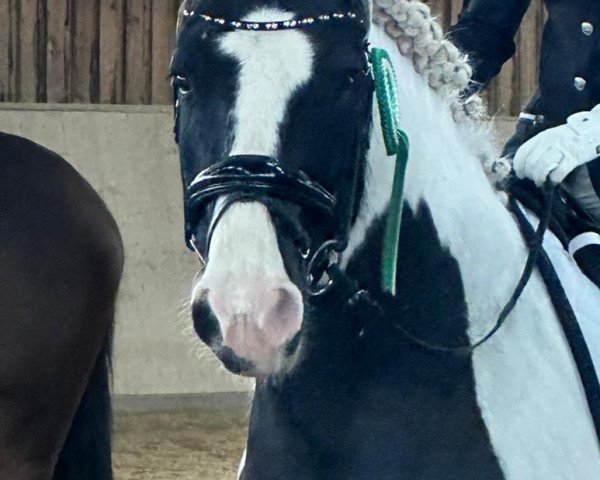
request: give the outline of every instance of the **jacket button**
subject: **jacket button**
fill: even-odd
[[[587,82],[584,78],[580,77],[575,77],[574,81],[574,85],[577,90],[582,91],[586,88]]]
[[[590,36],[592,35],[594,31],[594,25],[588,22],[583,22],[581,26],[582,31],[585,35]]]

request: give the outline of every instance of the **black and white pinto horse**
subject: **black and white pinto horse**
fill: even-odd
[[[88,183],[60,156],[24,138],[0,133],[0,480],[111,480],[111,420],[109,386],[110,352],[115,300],[123,266],[123,247],[116,223],[101,199]]]
[[[588,480],[600,478],[600,449],[580,377],[542,278],[535,272],[503,328],[471,354],[433,352],[407,340],[406,332],[435,345],[462,345],[475,342],[490,331],[518,282],[529,253],[516,222],[506,207],[506,198],[492,187],[474,150],[493,149],[487,125],[456,124],[442,95],[433,91],[384,30],[369,22],[369,6],[358,0],[198,0],[183,3],[172,67],[177,104],[176,129],[180,147],[184,185],[188,193],[201,183],[212,193],[188,217],[189,242],[208,263],[193,285],[192,299],[194,325],[198,334],[232,372],[257,377],[247,448],[239,473],[244,480],[289,479]],[[397,75],[402,124],[411,141],[398,269],[398,294],[394,297],[382,293],[379,277],[384,221],[391,195],[394,161],[386,155],[365,58],[366,38],[371,46],[388,50]],[[269,165],[266,176],[276,177],[272,163],[283,172],[298,172],[331,193],[351,210],[348,245],[342,253],[341,266],[378,304],[354,296],[349,302],[339,285],[317,298],[309,292],[306,258],[340,229],[338,224],[305,205],[293,186],[261,194],[246,184],[255,180],[259,161]],[[550,232],[544,243],[568,293],[596,364],[600,364],[600,295]],[[337,11],[356,13],[325,21],[315,21],[301,29],[259,23],[304,18]],[[236,179],[225,188],[209,179],[222,166]]]

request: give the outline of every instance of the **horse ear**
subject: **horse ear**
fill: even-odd
[[[365,20],[370,24],[372,16],[373,0],[349,0],[349,10],[359,13],[364,15]]]
[[[364,7],[366,13],[366,17],[369,22],[371,22],[372,17],[373,5],[373,0],[363,0],[363,9]]]
[[[372,18],[373,4],[373,0],[357,0],[359,1],[352,2],[357,4],[355,8],[359,12],[363,13],[366,24],[367,36],[370,29]]]
[[[192,1],[190,0],[181,0],[180,3],[179,12],[178,10],[178,15],[181,16],[184,9],[188,9],[192,7],[191,6]]]
[[[179,35],[181,26],[181,24],[183,17],[183,11],[187,9],[188,10],[192,9],[191,8],[191,0],[181,0],[179,9],[178,11],[176,29],[176,34]]]

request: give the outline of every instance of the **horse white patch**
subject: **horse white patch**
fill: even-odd
[[[580,479],[600,478],[600,460],[598,443],[578,374],[567,343],[540,276],[535,273],[511,316],[498,334],[475,353],[473,359],[478,401],[496,453],[507,478],[515,480]],[[525,263],[527,252],[515,222],[491,187],[475,154],[470,149],[474,142],[466,136],[476,134],[478,130],[456,126],[440,98],[428,86],[425,79],[415,72],[410,60],[401,56],[394,41],[378,28],[373,28],[371,38],[372,45],[388,49],[399,79],[399,100],[402,116],[402,125],[411,139],[411,151],[407,175],[405,198],[414,210],[423,199],[430,208],[441,241],[458,261],[464,284],[469,313],[471,338],[475,342],[492,327],[500,311],[514,290]],[[386,157],[377,141],[380,131],[375,127],[374,150],[370,153],[365,199],[352,234],[351,247],[359,246],[370,223],[385,210],[390,197],[393,159]],[[588,337],[594,358],[600,358],[600,339]],[[480,130],[486,148],[492,148],[490,139]],[[584,276],[573,268],[574,275],[584,284]],[[588,326],[588,333],[597,331]],[[594,292],[596,305],[599,296]]]
[[[294,92],[311,78],[313,67],[313,48],[306,34],[298,30],[271,32],[256,32],[236,31],[226,34],[221,42],[221,50],[239,61],[240,65],[239,84],[234,115],[236,121],[234,142],[231,154],[253,154],[274,156],[277,151],[279,135],[279,127],[284,118],[287,105]],[[285,20],[293,18],[295,14],[275,9],[260,9],[247,16],[244,20],[253,21],[269,21],[275,19]]]

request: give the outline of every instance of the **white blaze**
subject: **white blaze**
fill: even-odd
[[[294,92],[312,76],[313,51],[312,46],[305,34],[298,30],[263,32],[234,31],[226,34],[221,41],[220,50],[238,61],[240,66],[237,95],[234,112],[235,123],[234,142],[230,155],[251,154],[273,156],[277,154],[280,125],[284,118],[287,106]],[[230,265],[237,267],[244,265],[252,258],[260,264],[260,251],[265,257],[263,267],[270,269],[270,274],[275,278],[281,278],[285,273],[277,246],[276,235],[269,216],[263,206],[258,204],[247,204],[242,207],[248,223],[252,226],[252,235],[239,242],[234,241],[240,232],[235,222],[230,222],[227,217],[235,215],[239,207],[234,205],[222,218],[215,230],[215,237],[227,242],[236,243],[235,248],[226,248],[228,254],[222,259],[214,249],[210,259],[221,268],[228,270]],[[262,21],[285,20],[294,18],[294,13],[273,9],[259,9],[243,19],[249,21]],[[264,251],[265,243],[276,252]]]
[[[213,235],[209,262],[205,273],[193,291],[192,302],[206,296],[219,321],[225,344],[242,356],[253,361],[267,373],[273,367],[279,348],[300,329],[303,313],[302,295],[288,277],[279,249],[275,230],[266,207],[259,202],[236,204],[230,207],[219,221]],[[221,51],[239,61],[238,91],[233,114],[235,129],[231,155],[251,154],[276,157],[279,141],[279,130],[292,95],[312,76],[313,50],[308,37],[300,31],[254,32],[236,31],[224,34],[220,46]],[[294,13],[271,9],[260,9],[244,19],[250,21],[273,21],[294,18]]]
[[[274,156],[277,152],[279,136],[279,127],[284,117],[288,103],[295,91],[312,77],[313,48],[306,34],[299,30],[288,30],[273,32],[256,32],[236,31],[226,34],[221,42],[221,50],[228,55],[234,57],[240,64],[239,86],[234,114],[236,122],[234,143],[231,154],[257,154]],[[252,21],[288,20],[294,17],[293,13],[272,9],[260,9],[243,20]]]
[[[287,106],[294,92],[312,76],[313,50],[308,37],[299,30],[271,32],[258,32],[236,31],[227,33],[221,41],[220,50],[239,61],[240,67],[237,96],[234,110],[235,132],[231,155],[248,154],[275,156],[277,152],[280,125],[284,118]],[[221,246],[211,252],[211,261],[218,264],[218,268],[228,270],[231,264],[237,269],[251,261],[269,269],[273,278],[286,277],[277,244],[276,235],[269,216],[261,204],[246,204],[242,207],[233,205],[220,221],[214,233],[214,239],[220,239]],[[293,13],[275,9],[260,9],[247,16],[244,20],[257,22],[290,19],[295,17]],[[247,224],[251,225],[250,236],[237,242],[236,237],[240,235],[239,225],[227,219],[236,214],[241,207]],[[218,252],[222,248],[228,254],[220,258]],[[270,252],[264,251],[268,243],[268,248],[276,250]],[[223,243],[232,243],[224,248]]]

